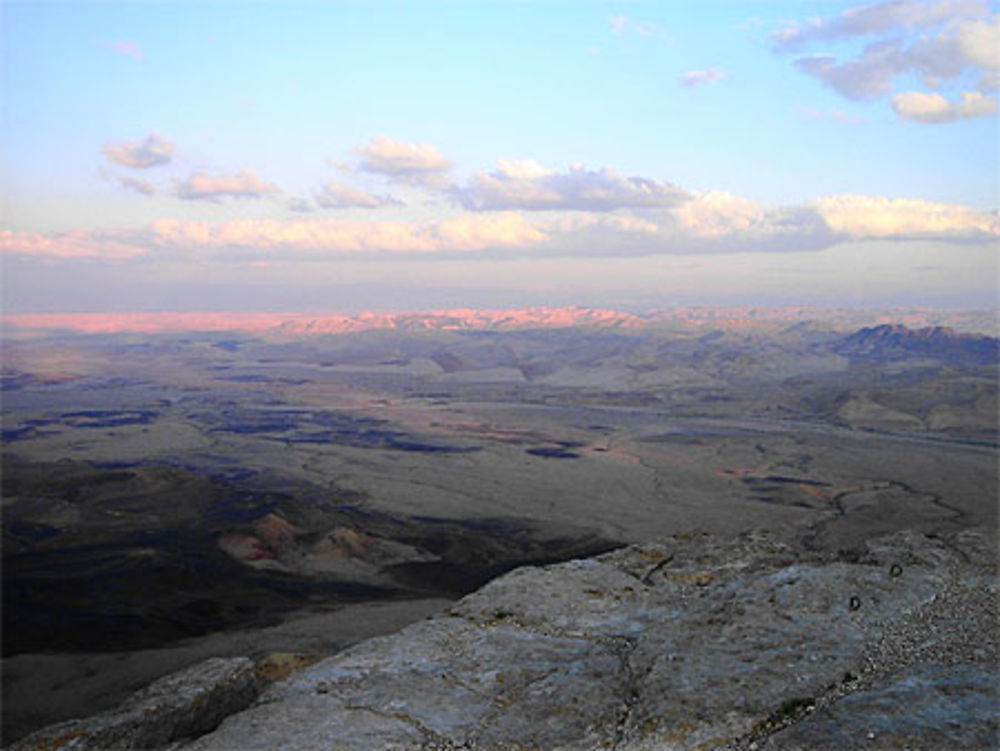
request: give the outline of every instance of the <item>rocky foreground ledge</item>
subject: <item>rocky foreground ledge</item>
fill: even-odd
[[[998,747],[998,589],[995,545],[987,535],[969,530],[946,540],[905,531],[835,555],[804,553],[757,532],[726,540],[702,535],[685,535],[545,568],[524,567],[496,580],[443,613],[386,637],[373,639],[277,680],[267,680],[268,667],[244,658],[213,660],[152,684],[115,711],[46,728],[15,744],[14,749],[158,748],[182,751],[453,749],[988,749]]]

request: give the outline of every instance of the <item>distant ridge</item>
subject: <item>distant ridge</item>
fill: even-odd
[[[863,328],[847,337],[835,349],[842,355],[894,359],[917,356],[933,357],[951,362],[997,362],[1000,349],[1000,341],[995,337],[960,333],[949,327],[937,326],[912,329],[900,324],[884,325]]]
[[[633,330],[648,326],[735,331],[779,331],[804,324],[815,325],[827,330],[852,331],[863,325],[881,328],[931,327],[946,331],[945,326],[966,332],[991,333],[997,330],[997,311],[863,310],[795,306],[775,307],[733,306],[717,307],[703,306],[656,309],[637,314],[610,309],[569,306],[483,310],[463,308],[413,312],[309,313],[287,312],[148,312],[9,314],[0,318],[7,332],[62,331],[97,334],[112,333],[237,332],[261,335],[288,336],[330,335],[373,330],[419,331],[506,330],[589,327]]]

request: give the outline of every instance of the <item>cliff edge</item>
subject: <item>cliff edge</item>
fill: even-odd
[[[205,665],[158,681],[117,711],[44,729],[15,744],[14,749],[163,748],[172,751],[430,749],[781,749],[996,748],[999,710],[997,683],[997,567],[994,542],[985,532],[965,531],[944,540],[904,531],[832,555],[793,549],[761,532],[728,539],[687,534],[552,566],[522,568],[499,578],[437,616],[356,646],[265,686],[258,670],[249,695],[247,661],[212,662],[208,691]],[[196,736],[218,722],[228,694],[232,713],[212,731]]]

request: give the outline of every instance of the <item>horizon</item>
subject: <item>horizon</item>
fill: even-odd
[[[695,330],[774,330],[775,326],[813,324],[843,331],[886,325],[901,325],[912,330],[941,328],[959,333],[998,336],[998,313],[995,309],[863,308],[805,306],[700,306],[694,305],[632,310],[575,306],[537,306],[501,309],[465,308],[350,312],[346,311],[142,311],[99,313],[40,313],[0,314],[0,324],[6,336],[66,333],[87,334],[210,334],[225,333],[269,337],[349,334],[375,330],[411,332],[442,330],[457,331],[488,330],[509,332],[542,328],[605,328],[636,330],[663,324]]]
[[[196,4],[178,1],[164,3],[2,3],[7,102],[18,117],[3,121],[5,214],[0,230],[4,313],[313,310],[373,311],[577,305],[632,310],[683,305],[802,305],[857,308],[912,307],[948,310],[999,308],[1000,199],[996,93],[1000,83],[1000,4],[983,0],[896,0],[888,2],[658,3],[538,4],[255,2]]]

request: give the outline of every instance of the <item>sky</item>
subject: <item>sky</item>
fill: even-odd
[[[996,308],[1000,243],[1000,125],[1000,5],[986,0],[892,0],[870,4],[821,0],[737,2],[498,2],[204,2],[24,2],[0,0],[3,91],[0,244],[4,312],[236,311],[343,311],[579,305],[633,310],[684,305],[812,305],[846,307]]]

